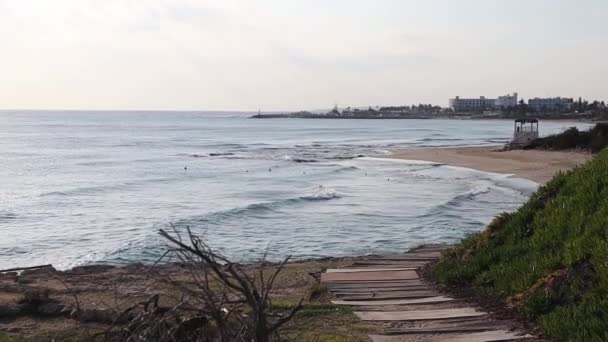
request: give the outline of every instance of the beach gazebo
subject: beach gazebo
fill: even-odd
[[[517,119],[514,123],[514,132],[513,139],[511,143],[513,145],[526,145],[539,137],[538,120],[536,119]]]

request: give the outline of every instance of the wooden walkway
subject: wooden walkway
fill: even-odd
[[[436,285],[420,277],[418,270],[439,257],[445,246],[431,245],[417,248],[406,253],[379,257],[368,257],[342,269],[330,269],[321,275],[321,280],[336,299],[333,304],[352,306],[356,315],[363,321],[373,321],[382,325],[383,335],[370,335],[370,339],[375,342],[391,342],[428,341],[437,342],[458,341],[467,342],[490,341],[537,340],[516,329],[513,321],[499,320],[476,308],[445,295],[436,290]]]

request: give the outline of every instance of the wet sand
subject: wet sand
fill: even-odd
[[[515,150],[509,151],[499,151],[502,146],[486,146],[480,147],[432,148],[416,148],[396,150],[389,158],[431,161],[455,166],[471,168],[483,171],[507,174],[512,174],[516,177],[529,179],[538,183],[544,183],[551,179],[557,172],[571,169],[591,159],[592,155],[586,152],[566,151]]]

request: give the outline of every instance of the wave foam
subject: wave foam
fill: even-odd
[[[303,200],[314,201],[318,201],[334,199],[343,197],[338,192],[333,189],[323,187],[313,195],[303,196],[299,198]]]
[[[183,219],[176,222],[176,226],[189,226],[193,224],[206,223],[217,224],[222,221],[233,218],[249,217],[277,211],[281,208],[293,205],[297,205],[308,202],[328,201],[329,200],[341,198],[343,196],[332,188],[320,187],[315,193],[298,197],[284,199],[268,202],[254,203],[243,207],[239,207],[210,213],[200,216],[188,219]]]

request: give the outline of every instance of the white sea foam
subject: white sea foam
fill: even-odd
[[[444,165],[443,163],[433,162],[432,161],[416,160],[401,159],[393,158],[368,157],[359,157],[361,158],[356,158],[357,160],[368,161],[384,162],[397,163],[411,165],[432,165],[437,166]]]
[[[314,192],[314,194],[302,196],[302,199],[314,201],[315,200],[326,200],[340,198],[343,196],[340,194],[334,189],[321,186],[319,189]]]

